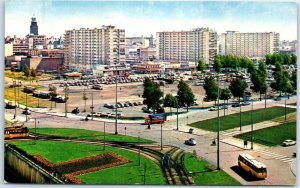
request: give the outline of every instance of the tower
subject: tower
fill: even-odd
[[[30,30],[30,34],[37,35],[38,35],[38,27],[37,22],[35,17],[33,16],[31,20]]]

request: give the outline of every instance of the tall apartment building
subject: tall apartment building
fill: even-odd
[[[214,58],[217,53],[217,32],[211,29],[207,28],[199,28],[189,31],[184,31],[162,32],[157,32],[156,44],[157,52],[157,59],[167,61],[188,62],[197,62],[201,58],[203,58],[207,64],[213,63]]]
[[[265,57],[265,55],[269,53],[278,52],[279,50],[279,41],[280,37],[279,33],[272,32],[254,33],[241,33],[234,31],[226,31],[228,32],[222,34],[221,37],[221,53],[222,55],[231,54],[242,56],[246,56],[251,58],[256,57]]]
[[[125,29],[116,29],[115,26],[102,26],[102,29],[88,29],[82,28],[78,30],[66,30],[64,37],[65,61],[65,65],[71,68],[84,69],[90,69],[94,68],[98,65],[102,64],[109,65],[125,63]]]

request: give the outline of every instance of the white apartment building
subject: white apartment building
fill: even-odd
[[[228,32],[222,34],[221,37],[221,51],[220,49],[221,55],[223,55],[232,54],[242,56],[246,56],[251,58],[256,57],[265,57],[265,55],[269,53],[278,52],[279,50],[279,41],[280,37],[279,33],[272,32],[250,33],[240,33],[236,31],[226,31]]]
[[[162,32],[157,32],[156,44],[157,56],[158,60],[177,62],[196,62],[200,59],[203,58],[207,64],[212,64],[215,56],[217,55],[217,32],[208,28],[198,28],[191,31],[184,31]]]
[[[125,29],[115,29],[115,26],[102,26],[102,29],[88,29],[82,28],[78,30],[66,30],[64,37],[65,61],[65,65],[71,68],[82,69],[92,69],[99,65],[111,65],[125,63]]]

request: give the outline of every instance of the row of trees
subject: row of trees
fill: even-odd
[[[30,68],[26,65],[25,65],[24,69],[23,73],[24,71],[24,76],[28,77],[27,78],[27,80],[29,76],[34,77],[35,79],[36,75],[36,69],[31,68],[33,69],[28,69]]]
[[[268,54],[265,56],[266,60],[265,62],[268,66],[269,64],[272,65],[276,65],[274,64],[279,63],[283,65],[296,65],[297,63],[297,56],[293,54],[292,55],[286,54],[275,53],[271,54]]]
[[[188,112],[188,107],[192,105],[195,101],[195,97],[190,87],[182,80],[179,81],[178,88],[177,96],[173,96],[172,94],[167,94],[163,99],[163,93],[160,88],[159,84],[153,81],[146,77],[143,84],[144,88],[143,94],[142,96],[144,99],[143,103],[146,104],[148,109],[153,109],[154,113],[158,111],[161,107],[161,103],[162,104],[166,107],[174,108],[182,106],[186,106]]]

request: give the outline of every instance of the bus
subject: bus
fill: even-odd
[[[240,167],[251,175],[257,177],[255,178],[264,179],[267,177],[267,171],[266,166],[262,163],[256,160],[255,158],[248,154],[243,153],[239,155],[238,159],[238,163],[239,167]]]
[[[163,123],[165,122],[167,117],[165,113],[162,113],[158,114],[148,115],[148,117],[146,117],[145,121],[145,125],[146,124],[150,125],[148,124],[159,123]]]
[[[28,138],[29,136],[29,131],[27,127],[19,126],[16,126],[12,127],[5,127],[4,131],[5,139],[20,138]]]

